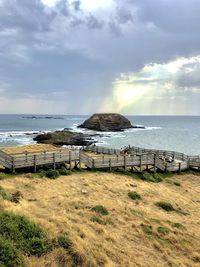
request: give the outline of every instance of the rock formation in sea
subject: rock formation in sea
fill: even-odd
[[[129,120],[125,117],[119,114],[115,113],[97,113],[93,115],[82,124],[78,127],[83,128],[85,128],[98,131],[120,131],[131,128],[145,128],[143,127],[133,126]]]
[[[62,131],[58,131],[41,134],[37,135],[34,139],[34,141],[37,141],[37,143],[49,144],[60,145],[68,145],[83,146],[92,144],[95,141],[93,141],[85,135],[81,133],[77,133],[69,131],[64,130]]]

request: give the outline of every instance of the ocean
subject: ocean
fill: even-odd
[[[101,132],[99,136],[95,137],[98,145],[118,148],[122,148],[128,145],[132,145],[146,148],[150,148],[172,150],[185,153],[189,155],[193,155],[200,154],[200,116],[126,116],[134,125],[142,125],[146,127],[146,129],[131,129],[120,132]],[[57,130],[61,130],[65,128],[70,128],[75,131],[80,132],[84,132],[89,134],[93,134],[97,132],[77,128],[77,126],[83,122],[89,116],[73,115],[17,115],[0,115],[0,147],[16,146],[21,145],[34,143],[32,138],[39,133]]]

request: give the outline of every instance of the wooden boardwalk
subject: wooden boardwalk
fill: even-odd
[[[2,165],[13,172],[17,169],[28,168],[33,167],[35,172],[36,172],[37,168],[40,167],[48,165],[52,165],[55,170],[57,164],[66,163],[70,164],[71,167],[72,162],[80,161],[79,160],[79,150],[75,149],[70,149],[64,148],[56,149],[55,147],[55,151],[30,152],[8,154],[2,151],[0,151],[0,165]]]
[[[110,169],[118,167],[122,167],[126,169],[130,167],[133,169],[141,171],[145,169],[154,169],[154,171],[160,170],[163,171],[167,171],[178,172],[186,170],[190,167],[189,165],[188,156],[184,155],[184,154],[172,151],[168,151],[148,150],[143,149],[134,147],[128,147],[123,150],[110,149],[108,148],[94,146],[90,146],[83,149],[83,150],[80,154],[80,161],[90,168],[108,168]],[[172,162],[168,162],[171,157]]]
[[[54,151],[41,151],[17,153],[7,153],[0,150],[0,164],[14,173],[16,169],[31,168],[36,172],[37,168],[48,165],[52,165],[55,170],[57,164],[65,163],[69,164],[70,169],[74,164],[77,166],[83,166],[90,168],[105,169],[122,168],[126,169],[130,168],[137,171],[142,171],[146,169],[150,169],[155,171],[159,170],[163,171],[180,172],[192,168],[200,170],[200,156],[190,156],[177,152],[173,151],[157,150],[145,149],[137,147],[133,147],[129,146],[122,150],[102,147],[93,145],[91,146],[83,147],[80,149],[58,148],[56,146]]]

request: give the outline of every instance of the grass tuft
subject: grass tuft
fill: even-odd
[[[148,235],[152,235],[153,233],[153,229],[151,225],[149,225],[141,224],[141,227],[144,233]]]
[[[156,202],[155,205],[159,207],[168,212],[173,211],[174,211],[174,209],[171,203],[166,202],[162,201],[158,202]]]
[[[141,199],[141,198],[140,194],[135,191],[131,191],[128,193],[128,197],[132,199],[133,200],[137,200]]]
[[[104,216],[109,214],[108,210],[103,206],[101,205],[98,205],[94,206],[92,209],[91,207],[91,211],[97,212],[98,213]]]
[[[0,186],[0,198],[4,199],[5,200],[9,200],[10,201],[11,200],[11,196],[9,192],[7,192],[4,188]]]
[[[168,228],[161,226],[157,228],[158,233],[162,234],[163,235],[169,234],[170,232],[170,230]]]
[[[153,173],[145,172],[144,172],[141,174],[141,178],[142,180],[156,183],[161,182],[163,180],[161,174],[155,173],[151,174]]]
[[[46,173],[46,177],[48,177],[50,179],[55,179],[59,177],[60,175],[59,171],[57,170],[49,169]]]
[[[174,184],[175,185],[180,187],[181,185],[179,182],[175,181]]]
[[[65,176],[73,174],[72,173],[72,171],[67,169],[64,167],[62,167],[62,168],[58,170],[60,175],[64,175]]]
[[[103,220],[100,218],[96,216],[92,216],[90,220],[93,222],[95,222],[102,225],[106,225],[108,222]]]
[[[65,248],[63,249],[68,250],[71,246],[72,245],[70,240],[67,234],[61,234],[63,235],[59,235],[57,239],[57,242],[59,246]]]

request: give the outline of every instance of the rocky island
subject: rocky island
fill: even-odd
[[[34,139],[34,141],[37,141],[37,143],[49,144],[60,145],[68,145],[83,146],[92,144],[95,141],[93,141],[87,136],[81,133],[77,133],[70,131],[62,130],[64,131],[58,131],[41,134],[37,135]]]
[[[120,114],[114,113],[97,113],[93,115],[82,124],[78,126],[81,128],[85,128],[97,131],[122,131],[126,129],[135,128],[145,128],[142,126],[133,126],[129,120],[127,118]]]

